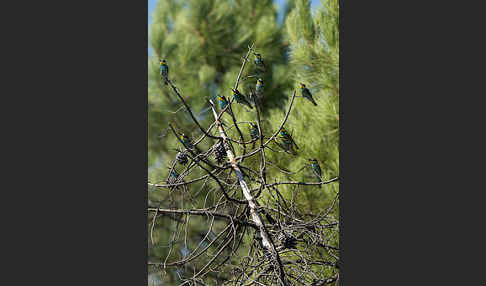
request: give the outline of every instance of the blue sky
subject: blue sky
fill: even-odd
[[[151,13],[152,14],[158,0],[148,0],[148,26],[150,30],[151,17]],[[281,8],[280,15],[285,4],[286,0],[274,0],[274,2]],[[312,8],[316,9],[320,4],[320,0],[310,0]],[[149,56],[151,53],[151,48],[149,44]]]

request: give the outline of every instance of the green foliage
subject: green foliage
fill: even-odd
[[[322,6],[316,11],[312,11],[307,0],[288,0],[284,25],[278,25],[276,5],[270,0],[164,0],[158,2],[151,28],[150,41],[154,56],[149,59],[149,109],[149,182],[164,183],[177,152],[173,149],[183,148],[168,128],[169,122],[176,126],[178,132],[184,132],[194,141],[202,135],[171,88],[160,81],[159,68],[159,59],[166,59],[169,67],[169,79],[175,84],[203,127],[208,128],[213,119],[207,100],[220,94],[232,99],[231,92],[249,45],[254,42],[256,51],[262,55],[267,71],[262,77],[264,81],[264,105],[261,113],[263,134],[268,138],[280,126],[294,91],[300,96],[299,82],[306,84],[318,106],[301,97],[296,98],[288,120],[285,126],[299,147],[297,157],[286,153],[274,143],[269,143],[272,149],[280,152],[266,151],[267,159],[272,165],[267,166],[267,182],[286,181],[316,182],[310,166],[295,174],[282,173],[279,168],[294,172],[309,164],[308,158],[316,158],[320,163],[324,181],[339,176],[339,16],[337,0],[321,0]],[[286,198],[294,197],[295,203],[312,212],[318,212],[330,206],[339,189],[338,183],[325,185],[320,189],[315,186],[297,186],[282,186],[280,190]],[[218,199],[215,193],[209,191],[216,183],[201,181],[193,184],[180,194],[171,193],[174,208],[204,208],[207,202]],[[157,219],[154,235],[160,246],[149,246],[149,259],[164,260],[168,254],[166,245],[174,231],[185,233],[173,219],[165,217]],[[250,88],[255,89],[256,78],[243,79],[253,72],[253,55],[251,55],[238,89],[245,95],[249,94]],[[255,111],[239,104],[233,104],[232,108],[238,121],[256,121]],[[207,220],[203,217],[191,218],[190,235],[207,231]],[[168,199],[167,190],[149,188],[149,199],[152,205]],[[244,160],[242,165],[259,171],[260,157],[256,156]],[[214,140],[206,138],[197,146],[205,151],[214,144]],[[251,141],[250,124],[241,126],[245,141]],[[195,170],[185,180],[194,179],[205,175],[203,170]],[[222,120],[227,127],[234,125],[230,116],[224,113]],[[234,127],[227,131],[229,137],[239,140],[239,136]],[[234,143],[236,156],[241,155],[244,149]],[[169,254],[169,261],[178,260],[179,252]],[[270,193],[264,192],[259,200],[263,205]],[[224,223],[215,221],[214,228],[221,230]],[[253,238],[247,236],[243,243],[249,245]],[[173,282],[177,281],[175,273],[171,272],[170,276]],[[184,167],[176,165],[179,174],[184,171]],[[231,195],[241,199],[243,195],[239,192]],[[153,216],[149,216],[149,236]],[[194,249],[198,245],[190,244],[189,248]],[[249,187],[259,186],[254,181]],[[334,216],[339,217],[336,209]]]
[[[289,85],[287,78],[279,77],[278,81],[274,79],[272,69],[281,70],[280,66],[284,64],[284,54],[285,48],[282,44],[282,30],[276,23],[277,13],[272,1],[253,1],[199,0],[185,1],[184,7],[179,1],[170,0],[158,2],[151,30],[150,40],[155,56],[149,59],[149,149],[154,151],[154,156],[148,160],[151,165],[160,160],[167,162],[172,156],[170,149],[177,144],[173,138],[159,139],[160,133],[166,130],[169,122],[176,122],[177,127],[187,133],[197,135],[200,130],[194,130],[193,124],[185,112],[174,114],[168,111],[175,111],[182,106],[171,90],[160,82],[158,59],[163,58],[167,59],[169,67],[169,76],[180,89],[187,102],[196,114],[200,116],[203,123],[207,123],[207,98],[213,98],[218,94],[224,94],[229,97],[241,64],[241,59],[251,41],[255,41],[255,45],[264,57],[266,64],[272,67],[265,79],[266,87],[267,104],[281,106],[278,100]],[[249,85],[254,87],[255,81],[249,78],[239,90],[247,95]]]

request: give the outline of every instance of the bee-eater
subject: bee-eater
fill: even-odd
[[[237,102],[238,103],[246,105],[251,109],[253,108],[252,106],[243,94],[242,94],[237,90],[233,90],[232,88],[233,94],[233,96]]]
[[[283,138],[281,140],[281,145],[285,151],[289,152],[293,155],[297,155],[297,153],[294,149],[293,147],[294,145],[291,140],[290,140]]]
[[[295,146],[298,150],[298,147],[293,139],[289,133],[283,128],[282,128],[279,134],[281,139],[280,142],[281,142],[281,146],[285,151],[289,152],[294,155],[297,155],[297,153],[294,149],[293,147]]]
[[[179,175],[175,169],[173,169],[170,173],[168,180],[169,185],[170,184],[174,184],[176,181]]]
[[[188,149],[193,149],[194,147],[190,140],[188,136],[183,133],[180,136],[180,138],[184,146]]]
[[[219,104],[220,109],[222,110],[227,107],[227,106],[229,103],[225,96],[221,96],[221,95],[217,97],[217,100]],[[227,110],[231,115],[231,112],[229,108]]]
[[[312,162],[311,166],[314,173],[319,180],[319,182],[322,182],[322,176],[321,169],[317,160],[318,159],[310,159],[308,160]],[[319,185],[319,187],[320,189],[322,185]]]
[[[201,153],[200,149],[196,146],[193,145],[189,137],[183,133],[179,136],[179,137],[183,143],[184,147],[186,147],[188,149],[193,150],[196,154]],[[204,159],[203,160],[204,162]]]
[[[258,126],[252,123],[250,123],[251,127],[250,126],[250,131],[251,139],[254,140],[258,139],[259,137],[259,133]],[[256,142],[257,141],[253,142],[252,149],[255,147]]]
[[[310,101],[316,106],[317,106],[317,104],[313,98],[311,93],[310,92],[306,87],[305,84],[301,83],[300,84],[300,85],[302,96]]]
[[[259,138],[259,133],[258,126],[256,124],[250,123],[251,127],[250,126],[250,131],[251,139],[255,139]]]
[[[255,53],[254,52],[255,57],[254,62],[257,68],[257,71],[261,71],[260,70],[264,72],[266,71],[266,69],[265,65],[261,56],[261,54]]]
[[[280,132],[280,136],[284,138],[283,139],[290,142],[291,144],[295,145],[295,146],[298,150],[299,148],[295,142],[292,137],[289,133],[285,128],[282,128]]]
[[[161,76],[164,80],[165,85],[168,85],[168,75],[169,69],[166,60],[164,59],[162,60],[161,58],[160,63],[160,74]]]

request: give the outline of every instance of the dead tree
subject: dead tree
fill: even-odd
[[[255,121],[259,135],[246,142],[241,126],[231,109],[235,99],[229,100],[229,104],[217,114],[215,102],[208,100],[215,121],[205,129],[197,119],[177,87],[169,78],[168,83],[201,133],[201,138],[188,144],[174,126],[169,125],[171,131],[185,149],[179,151],[170,167],[169,175],[165,184],[147,183],[151,189],[167,193],[165,199],[158,202],[149,202],[149,215],[150,247],[164,247],[168,250],[165,260],[159,261],[149,258],[149,266],[159,270],[162,276],[174,276],[173,285],[318,285],[337,284],[340,266],[338,241],[339,231],[339,219],[332,214],[338,203],[338,191],[329,207],[317,213],[312,213],[300,208],[294,197],[287,197],[281,193],[279,187],[283,185],[290,186],[293,193],[305,186],[320,186],[338,182],[338,177],[318,182],[283,181],[270,183],[266,176],[267,167],[272,166],[287,174],[301,172],[306,166],[294,172],[284,169],[266,159],[266,154],[288,120],[296,95],[294,91],[280,127],[267,137],[263,133],[259,107],[251,91],[248,99],[255,104]],[[203,208],[193,208],[193,191],[198,193],[212,181],[216,187],[209,189]],[[230,115],[238,135],[236,139],[229,137],[221,120],[224,113]],[[156,242],[153,233],[156,225],[170,229],[171,237],[165,237]],[[198,235],[187,236],[191,228],[202,223],[207,221],[207,231]],[[260,157],[260,170],[254,170],[244,165],[244,159]],[[253,49],[252,45],[245,56],[234,87],[236,91],[249,56]],[[213,146],[204,152],[196,146],[204,139],[213,141]],[[184,179],[195,170],[201,170],[201,176],[193,179]],[[192,185],[203,182],[203,188],[189,191]],[[242,154],[236,157],[234,143],[242,149]],[[184,165],[184,170],[179,173],[174,169],[177,164]],[[210,192],[216,198],[211,202],[206,202]],[[266,192],[267,201],[263,203],[258,200]],[[166,222],[160,225],[156,221],[162,219]],[[171,197],[178,192],[177,201]],[[247,151],[247,146],[257,146]]]

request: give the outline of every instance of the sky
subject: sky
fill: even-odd
[[[151,17],[151,13],[152,14],[158,0],[148,0],[148,26],[150,30]],[[283,8],[285,5],[286,0],[274,0],[274,1],[280,8],[280,13],[279,13],[281,16]],[[315,9],[320,5],[320,0],[310,0],[312,8]],[[149,44],[149,57],[151,54],[151,48]]]

